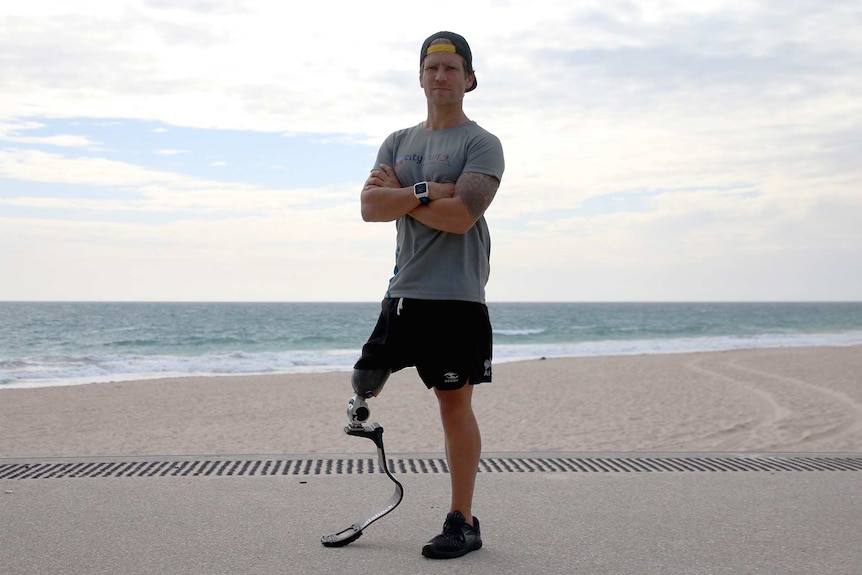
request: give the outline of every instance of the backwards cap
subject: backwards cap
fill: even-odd
[[[475,76],[472,85],[465,90],[469,92],[477,87],[477,82],[472,64],[472,54],[469,46],[466,40],[461,36],[455,33],[446,31],[440,31],[428,37],[423,43],[420,54],[420,67],[426,56],[433,53],[446,51],[447,52],[453,52],[459,55],[464,59],[466,72]],[[432,42],[438,39],[445,39],[450,41],[453,45],[443,44],[439,44],[431,46]]]

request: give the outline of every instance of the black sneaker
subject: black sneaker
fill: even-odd
[[[443,559],[460,557],[482,547],[479,522],[477,518],[473,517],[474,526],[467,525],[464,516],[460,511],[455,511],[448,514],[444,523],[442,533],[438,535],[425,544],[422,550],[422,555],[428,558]]]

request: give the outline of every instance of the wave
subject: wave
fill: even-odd
[[[543,328],[537,329],[494,329],[492,333],[496,335],[511,336],[538,335],[546,332],[547,330]]]
[[[70,385],[93,383],[199,376],[349,372],[358,356],[357,350],[335,350],[299,350],[280,352],[254,352],[238,351],[181,356],[171,355],[122,355],[116,354],[19,358],[0,361],[0,389]],[[733,336],[547,343],[523,344],[494,344],[494,362],[499,363],[544,358],[681,353],[766,348],[814,346],[841,346],[862,345],[862,331],[837,334],[769,334],[750,336]]]
[[[328,350],[312,352],[299,351],[250,353],[239,351],[234,352],[183,356],[157,355],[150,356],[134,355],[115,355],[37,358],[26,358],[15,362],[7,367],[0,367],[0,389],[69,385],[106,382],[197,376],[330,372],[350,369],[356,360],[356,351]]]
[[[510,345],[494,345],[494,362],[499,363],[544,357],[549,358],[662,354],[685,353],[795,347],[821,347],[862,345],[862,331],[837,334],[767,334],[748,336],[721,336],[663,339],[615,340],[544,344]]]

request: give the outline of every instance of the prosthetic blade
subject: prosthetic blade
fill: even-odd
[[[394,477],[388,469],[382,437],[383,429],[378,422],[363,426],[351,426],[345,427],[345,434],[371,439],[376,445],[380,464],[385,473],[395,484],[394,492],[387,502],[382,508],[363,517],[344,530],[324,536],[320,539],[323,545],[329,547],[338,547],[347,545],[360,537],[364,529],[396,508],[403,498],[403,486]]]

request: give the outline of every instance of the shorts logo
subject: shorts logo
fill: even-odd
[[[455,384],[459,383],[460,379],[460,374],[453,372],[448,372],[444,374],[444,384]]]
[[[492,375],[492,364],[490,359],[486,359],[484,363],[484,377],[491,377]]]

